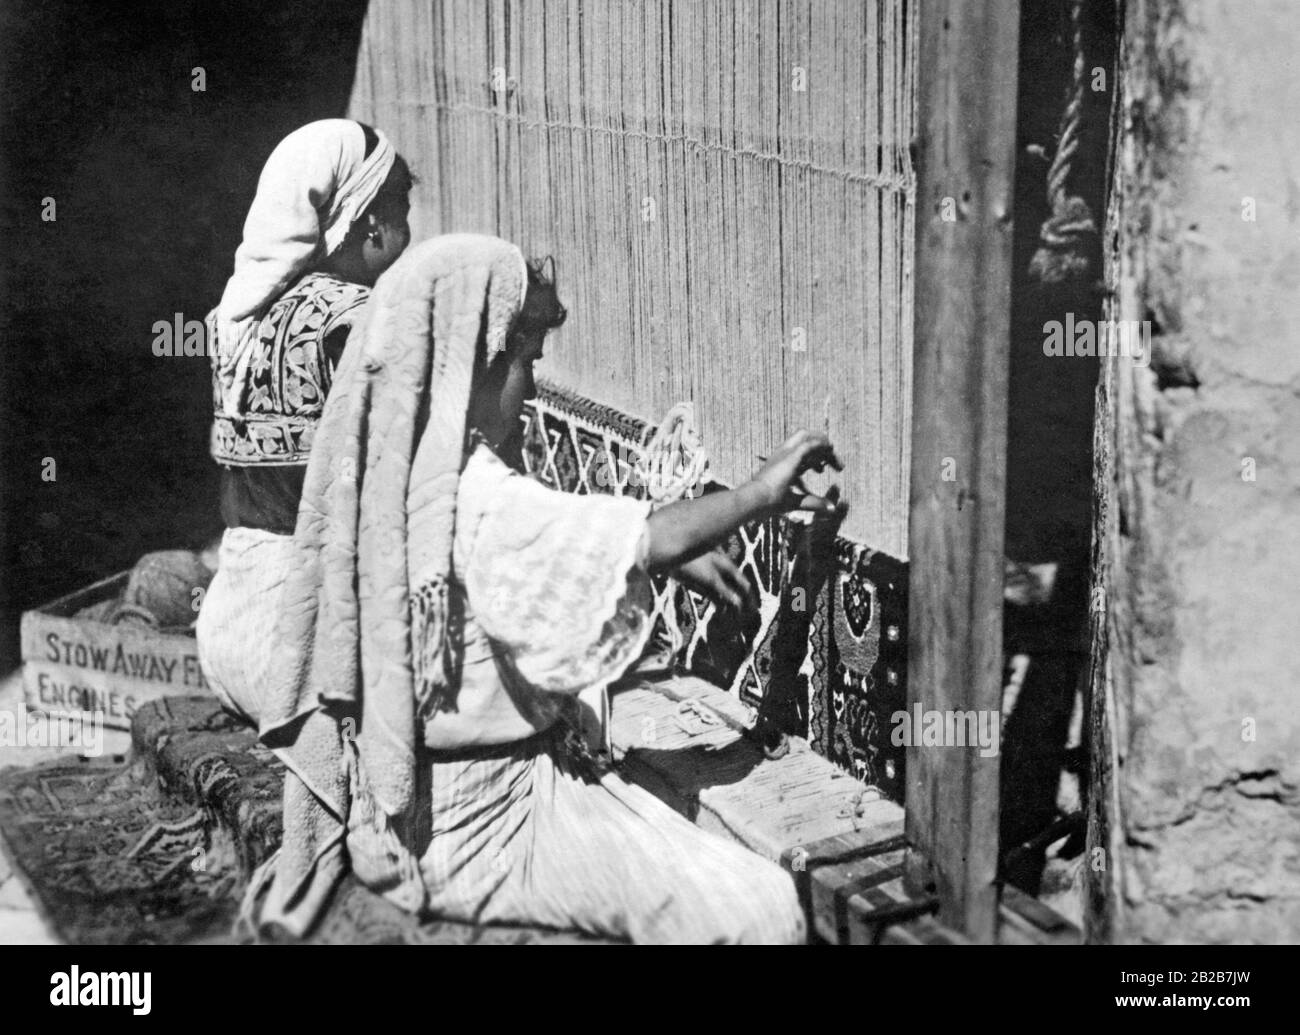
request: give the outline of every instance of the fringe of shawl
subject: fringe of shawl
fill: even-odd
[[[429,580],[411,594],[411,614],[412,664],[415,689],[416,715],[424,714],[426,709],[454,687],[459,676],[461,632],[458,610],[453,604],[447,578],[440,576]]]

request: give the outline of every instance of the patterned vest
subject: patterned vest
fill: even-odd
[[[326,354],[326,341],[333,333],[354,326],[371,291],[366,287],[340,280],[322,273],[308,273],[271,306],[258,328],[249,381],[239,402],[240,416],[232,417],[223,412],[220,385],[215,369],[217,349],[213,349],[214,418],[210,444],[211,456],[221,465],[244,467],[306,464],[315,427],[322,414],[337,359]],[[208,341],[216,342],[215,309],[207,316]]]

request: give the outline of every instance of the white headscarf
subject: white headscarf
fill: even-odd
[[[315,261],[336,251],[352,226],[377,195],[392,168],[397,153],[386,137],[376,129],[377,142],[368,157],[365,152],[365,134],[360,123],[340,118],[311,122],[286,136],[269,156],[259,179],[257,192],[244,225],[243,240],[235,255],[235,271],[227,283],[217,311],[217,367],[222,386],[223,408],[228,415],[238,416],[238,402],[246,381],[258,324],[266,309]]]
[[[498,238],[459,233],[416,244],[379,279],[356,341],[347,346],[312,447],[294,541],[295,558],[285,584],[272,637],[277,649],[266,675],[259,735],[287,765],[281,849],[251,881],[247,905],[253,907],[265,877],[275,876],[261,921],[275,920],[299,936],[312,924],[346,865],[345,838],[363,838],[366,856],[389,873],[369,872],[367,883],[412,912],[420,912],[427,895],[415,854],[397,831],[416,829],[417,712],[430,696],[455,684],[462,633],[450,588],[457,502],[479,341],[488,360],[505,348],[507,334],[526,297],[528,272],[520,249]],[[358,709],[351,731],[341,727],[338,707]],[[351,785],[347,756],[366,777]]]

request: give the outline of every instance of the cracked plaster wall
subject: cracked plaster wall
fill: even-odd
[[[1116,319],[1153,321],[1150,367],[1120,358],[1102,361],[1095,446],[1094,643],[1090,723],[1093,759],[1085,916],[1090,940],[1126,942],[1275,942],[1300,940],[1300,117],[1300,6],[1284,0],[1128,0],[1122,50],[1114,183],[1107,225],[1110,313]]]

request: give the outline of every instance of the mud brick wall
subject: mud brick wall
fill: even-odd
[[[1107,230],[1112,316],[1153,322],[1150,365],[1105,359],[1098,399],[1093,678],[1090,717],[1092,748],[1087,924],[1092,941],[1291,942],[1300,937],[1300,595],[1300,148],[1299,7],[1287,0],[1129,0],[1122,58],[1115,187]]]
[[[670,663],[728,690],[781,730],[808,738],[815,750],[895,800],[902,801],[905,749],[891,744],[889,715],[906,707],[907,576],[906,563],[839,536],[825,528],[775,519],[741,528],[725,546],[759,589],[762,603],[758,613],[739,616],[721,610],[669,579],[658,583],[654,646]],[[653,435],[654,425],[551,384],[543,384],[541,398],[526,411],[521,466],[550,486],[564,491],[626,494],[644,498],[647,490],[631,472],[638,451]]]

